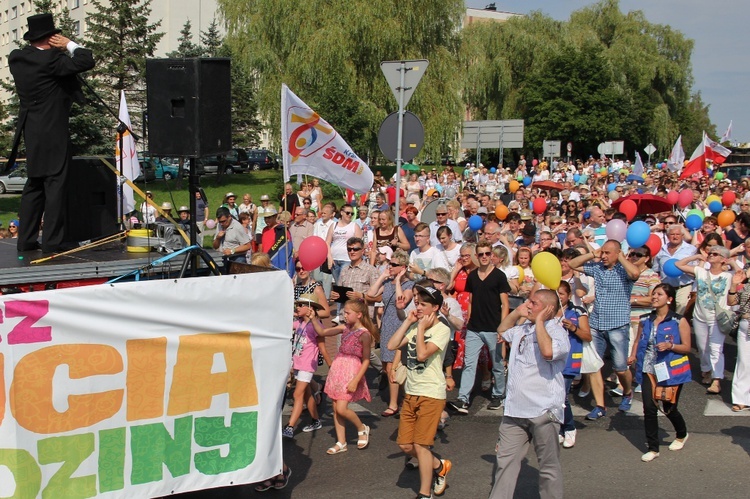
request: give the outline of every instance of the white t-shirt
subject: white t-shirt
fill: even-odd
[[[409,262],[411,264],[416,264],[420,269],[425,270],[441,267],[446,269],[450,268],[448,263],[444,256],[444,253],[437,248],[432,246],[430,248],[423,252],[418,248],[412,251],[410,255]]]
[[[711,324],[715,322],[715,307],[727,309],[727,295],[732,279],[732,274],[728,272],[723,272],[717,275],[711,275],[709,271],[699,266],[695,266],[694,270],[697,289],[694,313],[694,318],[702,322]],[[710,276],[710,284],[713,291],[713,296],[709,288],[709,274]]]

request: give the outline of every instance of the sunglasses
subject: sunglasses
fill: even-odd
[[[551,225],[552,226],[556,226],[561,224],[563,222],[551,222],[550,226]]]
[[[476,253],[478,257],[488,257],[491,255],[491,251],[487,251],[489,252],[478,252]]]
[[[390,268],[399,267],[403,265],[396,263],[393,262],[389,263]]]
[[[363,249],[363,247],[347,247],[347,251],[350,252],[354,252],[359,251]]]
[[[353,211],[342,211],[343,214],[348,215],[352,215],[353,213]]]
[[[436,213],[436,216],[447,216],[447,212],[443,212],[441,213]]]
[[[710,252],[709,251],[708,256],[718,256],[722,257],[723,255],[719,253],[715,252]]]
[[[295,267],[295,269],[298,273],[299,272],[304,271],[303,267],[299,266]]]
[[[647,255],[642,253],[636,252],[632,252],[628,254],[628,258],[641,258],[646,256]]]

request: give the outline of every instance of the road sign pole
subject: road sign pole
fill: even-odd
[[[399,69],[400,73],[399,101],[397,147],[397,159],[396,164],[397,168],[396,173],[396,204],[394,226],[398,227],[400,210],[400,197],[401,175],[401,169],[403,162],[402,156],[403,138],[404,100],[406,65],[404,61],[402,61]]]
[[[475,168],[476,166],[477,170],[480,166],[481,162],[481,129],[479,129],[477,136],[477,155]]]

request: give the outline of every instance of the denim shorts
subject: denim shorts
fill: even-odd
[[[617,372],[622,372],[628,369],[627,361],[629,354],[628,348],[629,344],[629,323],[617,328],[608,330],[597,330],[592,328],[592,341],[600,357],[603,359],[607,345],[609,343],[613,365],[613,369]]]

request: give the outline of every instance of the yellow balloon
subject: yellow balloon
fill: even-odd
[[[540,252],[532,259],[531,266],[535,279],[548,288],[556,291],[560,284],[562,274],[560,262],[552,253],[546,252]]]
[[[714,201],[718,201],[720,202],[722,201],[720,197],[716,195],[711,195],[706,198],[705,203],[706,206],[710,205],[710,203]]]
[[[521,265],[516,265],[517,270],[518,269],[519,274],[518,281],[519,279],[519,284],[523,282],[525,277],[523,267],[519,266]]]

